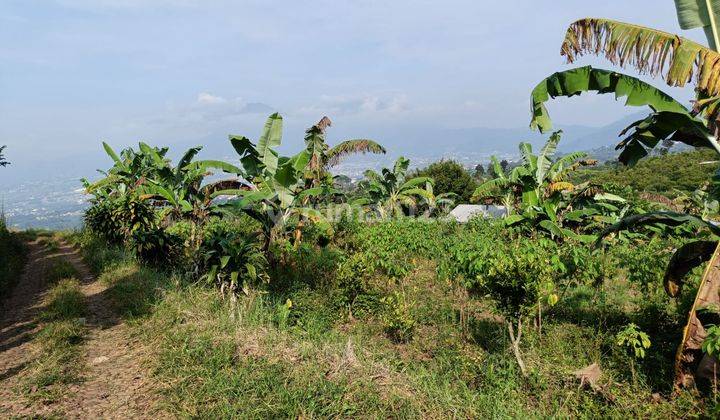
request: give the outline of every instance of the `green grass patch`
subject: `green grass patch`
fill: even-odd
[[[23,382],[24,391],[32,401],[37,401],[48,404],[56,401],[67,392],[67,386],[81,381],[83,366],[80,346],[86,333],[86,328],[84,319],[80,317],[86,313],[85,302],[77,281],[73,279],[63,279],[48,292],[45,301],[45,306],[41,314],[41,318],[45,323],[35,339],[37,356],[29,367]]]
[[[46,274],[46,279],[49,284],[57,284],[60,280],[80,277],[79,276],[79,272],[71,262],[63,258],[54,258],[51,262],[48,270]]]
[[[139,317],[147,314],[161,295],[163,288],[168,284],[172,283],[173,279],[169,276],[149,268],[140,266],[134,261],[127,261],[113,264],[103,271],[99,277],[100,281],[108,286],[108,293],[119,312],[126,317]]]
[[[42,313],[43,320],[53,321],[66,320],[75,318],[79,318],[85,315],[85,300],[84,296],[80,290],[79,282],[75,279],[63,279],[58,282],[58,284],[49,291],[47,297],[47,305]]]

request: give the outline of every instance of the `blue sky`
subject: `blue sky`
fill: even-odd
[[[119,147],[143,139],[163,145],[215,136],[223,140],[228,132],[256,135],[270,110],[279,110],[285,117],[291,135],[298,139],[302,129],[328,114],[343,134],[362,136],[362,128],[394,125],[431,124],[442,127],[525,127],[529,119],[529,92],[542,77],[567,67],[558,52],[567,24],[584,16],[613,18],[679,33],[672,0],[610,0],[599,2],[569,0],[443,1],[407,0],[253,1],[201,0],[5,0],[0,3],[0,144],[8,144],[7,154],[22,166],[39,154],[42,159],[66,159],[85,150],[98,150],[101,138]],[[632,112],[608,98],[589,96],[551,104],[551,113],[558,122],[603,126]],[[586,59],[578,63],[613,68],[602,60]],[[688,100],[690,91],[666,88],[668,92]],[[683,35],[705,42],[702,31],[683,32]]]

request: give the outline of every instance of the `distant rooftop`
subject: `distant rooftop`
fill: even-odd
[[[453,218],[460,223],[466,223],[473,217],[496,218],[503,218],[506,214],[506,206],[484,205],[476,205],[462,204],[459,205],[449,213],[449,217]]]

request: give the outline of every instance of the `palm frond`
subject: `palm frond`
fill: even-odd
[[[587,18],[571,23],[561,48],[561,54],[571,63],[584,54],[603,55],[611,62],[622,67],[633,66],[642,74],[649,74],[653,76],[661,76],[669,86],[683,86],[694,79],[697,88],[711,96],[720,94],[720,54],[700,44],[673,34],[641,26],[606,19]]]
[[[364,154],[366,153],[385,154],[386,150],[379,144],[369,139],[353,139],[344,141],[330,149],[327,153],[326,167],[332,167],[337,165],[348,155],[360,153]]]

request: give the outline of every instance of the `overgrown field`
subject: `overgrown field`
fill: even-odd
[[[675,417],[699,415],[715,410],[713,401],[685,392],[671,399],[673,357],[692,297],[675,301],[665,295],[660,279],[671,252],[683,240],[673,238],[642,240],[594,253],[578,244],[550,245],[522,239],[499,224],[478,219],[469,225],[410,220],[344,225],[333,242],[320,248],[310,238],[299,248],[276,249],[278,264],[267,287],[251,289],[236,298],[191,281],[179,271],[147,268],[117,248],[106,248],[89,234],[75,236],[89,261],[109,285],[118,310],[135,323],[137,332],[155,348],[154,371],[162,384],[162,404],[175,416],[230,417],[240,412],[246,417],[335,416],[426,417],[539,417],[548,416]],[[474,291],[487,272],[534,268],[527,254],[551,268],[528,274],[554,276],[560,300],[554,306],[546,305],[541,325],[526,326],[520,346],[529,375],[523,377],[514,358],[499,303]],[[635,359],[616,338],[632,322],[652,340],[644,358]],[[602,374],[592,386],[582,386],[574,373],[594,363],[599,364]],[[213,231],[247,229],[248,219],[231,223],[218,221],[210,225]],[[689,288],[700,278],[696,272]]]

